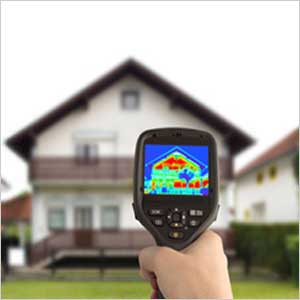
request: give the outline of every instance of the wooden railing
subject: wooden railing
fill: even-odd
[[[64,250],[102,250],[121,250],[138,251],[148,246],[154,245],[155,243],[151,235],[145,230],[128,230],[112,231],[90,230],[66,230],[52,235],[36,243],[31,246],[29,258],[30,260],[30,264],[35,264],[49,257],[53,257],[58,252]],[[230,250],[234,248],[234,236],[232,230],[226,229],[219,230],[215,230],[220,236],[222,238],[225,251]]]
[[[41,158],[35,158],[30,161],[30,166],[29,173],[31,179],[48,180],[120,180],[129,179],[132,177],[133,169],[133,158],[129,157],[102,158],[89,160],[85,160],[73,158],[59,157],[45,157]]]
[[[133,250],[138,251],[147,246],[154,245],[154,241],[151,235],[146,230],[132,230],[112,231],[90,230],[66,230],[54,234],[32,245],[30,251],[30,263],[34,264],[48,257],[55,255],[58,251],[65,250],[74,250],[78,249],[95,250]]]
[[[133,173],[133,157],[127,157],[100,158],[86,161],[87,160],[79,160],[75,158],[59,157],[42,157],[38,158],[35,158],[30,161],[29,171],[30,179],[35,180],[101,180],[127,180],[132,179]],[[232,166],[232,161],[231,157],[219,159],[219,171],[221,179],[231,179],[233,175]]]

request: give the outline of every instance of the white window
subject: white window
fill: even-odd
[[[140,105],[140,101],[139,92],[135,90],[126,90],[128,91],[123,91],[121,99],[121,105],[122,109],[127,110],[136,110],[138,109]]]
[[[76,207],[74,217],[75,215],[75,228],[78,229],[88,229],[92,228],[93,221],[92,216],[93,218],[92,207],[85,207],[81,206],[83,207]]]
[[[78,143],[80,144],[76,144],[76,149],[75,147],[76,154],[76,158],[84,160],[96,159],[98,156],[98,146],[97,144],[85,143]]]
[[[118,229],[119,227],[119,207],[117,206],[103,206],[101,209],[101,228],[104,229]]]
[[[63,230],[65,227],[65,209],[63,208],[48,208],[48,226],[49,230]]]

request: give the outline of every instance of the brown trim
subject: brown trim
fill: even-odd
[[[34,138],[53,124],[75,109],[82,107],[86,107],[91,98],[105,89],[126,75],[133,75],[140,79],[151,87],[157,90],[178,105],[188,110],[198,118],[205,122],[225,136],[225,141],[229,146],[231,153],[235,154],[253,144],[254,140],[249,136],[238,128],[233,125],[218,114],[214,112],[195,99],[190,96],[177,87],[155,73],[134,59],[129,59],[70,98],[26,127],[7,139],[6,144],[11,149],[27,161],[30,157],[31,149],[34,143]]]
[[[299,151],[299,128],[295,129],[282,139],[276,143],[249,163],[239,171],[235,175],[235,177],[239,177],[244,175],[261,166],[271,161],[287,154]]]
[[[119,180],[131,178],[133,171],[133,160],[131,157],[109,158],[99,158],[96,160],[86,162],[82,161],[79,163],[77,158],[57,157],[45,157],[41,158],[37,158],[30,160],[29,168],[30,180],[56,180],[60,179],[65,180]]]

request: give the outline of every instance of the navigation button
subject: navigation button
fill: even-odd
[[[182,216],[178,213],[174,213],[172,216],[172,220],[175,222],[176,222],[180,221],[181,217]]]
[[[170,227],[177,228],[183,227],[183,224],[182,223],[174,222],[170,224]]]

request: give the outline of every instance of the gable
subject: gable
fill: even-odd
[[[25,159],[30,159],[31,149],[35,142],[36,137],[42,132],[60,120],[64,118],[70,113],[78,108],[88,106],[90,101],[98,94],[103,92],[109,87],[121,79],[128,75],[132,75],[136,77],[140,80],[166,97],[172,102],[174,106],[180,106],[225,136],[228,145],[232,154],[236,154],[253,143],[253,139],[239,129],[217,114],[212,111],[195,99],[191,97],[169,82],[134,60],[129,59],[69,99],[42,117],[25,128],[18,132],[7,140],[7,145],[20,156]]]
[[[93,97],[85,109],[78,109],[71,112],[63,118],[38,135],[35,140],[34,155],[46,157],[55,156],[73,156],[76,140],[87,138],[91,141],[98,142],[98,147],[101,151],[105,146],[111,145],[111,156],[134,156],[134,149],[137,138],[141,132],[150,128],[167,127],[187,127],[205,130],[211,132],[215,137],[217,143],[218,151],[221,156],[225,156],[228,151],[228,147],[224,144],[222,135],[211,127],[182,107],[173,107],[171,101],[156,90],[150,87],[140,80],[132,76],[127,76]],[[123,110],[121,104],[121,96],[123,91],[129,89],[135,89],[139,91],[140,97],[140,102],[139,109],[132,111]],[[98,153],[102,156],[103,153]]]

